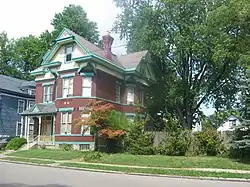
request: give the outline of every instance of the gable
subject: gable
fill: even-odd
[[[152,66],[149,61],[145,60],[142,60],[138,66],[137,65],[136,71],[143,75],[145,77],[154,81],[156,81],[156,79]]]

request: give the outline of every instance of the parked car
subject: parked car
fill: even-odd
[[[0,138],[0,150],[5,148],[9,141],[15,137],[3,137],[5,138]]]

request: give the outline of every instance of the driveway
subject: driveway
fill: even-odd
[[[214,181],[197,180],[183,179],[177,179],[161,177],[155,177],[133,176],[122,174],[109,174],[93,172],[89,172],[73,170],[53,168],[46,167],[32,166],[27,165],[6,163],[0,162],[0,187],[91,187],[148,187],[202,187],[249,187],[250,185],[249,183],[226,182]]]

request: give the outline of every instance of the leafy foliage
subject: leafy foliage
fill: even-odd
[[[64,151],[69,151],[73,150],[73,145],[71,144],[63,144],[59,147]]]
[[[248,10],[250,3],[245,0],[240,3],[235,0],[227,0],[223,1],[211,0],[177,1],[179,0],[136,0],[132,1],[114,0],[116,4],[122,11],[117,20],[114,29],[119,32],[121,38],[127,39],[129,51],[148,50],[151,52],[154,65],[158,78],[158,83],[151,88],[152,103],[149,104],[151,113],[156,113],[163,108],[166,108],[168,112],[177,117],[183,127],[191,129],[196,119],[196,113],[198,113],[201,105],[212,101],[221,107],[231,104],[236,99],[235,95],[238,91],[237,87],[241,75],[242,69],[240,65],[242,58],[249,49],[249,21]],[[165,97],[156,97],[159,93]]]
[[[20,148],[21,148],[21,146],[25,144],[26,143],[27,143],[26,139],[25,138],[21,138],[17,137],[12,139],[8,142],[8,143],[6,147],[7,150],[16,150]]]
[[[83,160],[86,162],[99,161],[101,159],[102,155],[100,152],[96,152],[90,151],[92,152],[88,152],[84,153]]]
[[[246,77],[244,81],[243,82],[242,90],[243,98],[245,101],[245,109],[242,116],[243,117],[243,121],[241,125],[235,128],[232,139],[232,144],[230,148],[230,153],[231,157],[236,158],[247,160],[250,160],[250,67],[249,65],[245,68],[247,68]]]

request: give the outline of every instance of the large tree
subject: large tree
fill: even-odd
[[[99,33],[97,30],[97,23],[91,21],[87,18],[87,14],[80,5],[70,5],[65,7],[63,11],[59,13],[56,13],[51,23],[54,27],[53,35],[56,36],[62,31],[65,27],[73,31],[86,39],[91,42],[96,43],[99,41]]]
[[[154,109],[159,109],[158,104],[161,103],[160,107],[166,108],[168,112],[177,117],[184,128],[191,128],[195,120],[195,114],[199,112],[201,105],[209,102],[217,101],[221,106],[225,105],[222,98],[222,95],[225,101],[234,101],[241,69],[239,65],[239,60],[244,52],[249,50],[248,43],[250,41],[247,35],[250,31],[245,29],[248,25],[248,17],[249,11],[236,11],[249,6],[250,2],[244,1],[244,3],[235,4],[236,0],[140,0],[126,1],[114,0],[117,6],[121,8],[122,12],[119,16],[114,28],[120,34],[121,38],[127,39],[129,51],[135,51],[147,49],[151,52],[159,80],[151,91],[151,106],[153,112],[159,112]],[[158,96],[159,92],[164,94],[163,99]]]

